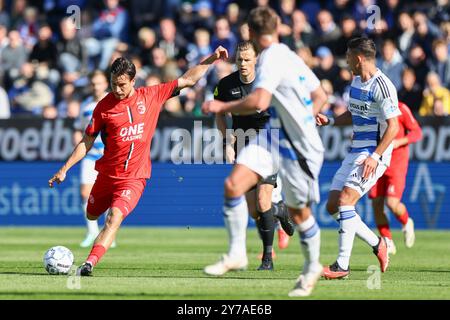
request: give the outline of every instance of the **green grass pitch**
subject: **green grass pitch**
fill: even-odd
[[[226,249],[228,240],[224,228],[123,228],[118,235],[118,247],[109,251],[94,271],[94,277],[80,279],[81,289],[68,289],[68,276],[53,276],[46,274],[42,262],[43,253],[52,246],[65,245],[74,253],[76,265],[82,263],[90,250],[77,247],[84,234],[83,228],[37,228],[0,228],[0,299],[187,299],[253,299],[288,299],[287,294],[294,284],[303,262],[297,234],[291,238],[290,247],[284,250],[276,250],[275,271],[269,272],[255,271],[259,264],[257,257],[261,245],[254,229],[249,229],[247,246],[250,265],[247,271],[229,273],[223,277],[215,278],[204,275],[202,270],[205,265],[215,262]],[[367,289],[367,279],[374,274],[367,272],[369,265],[377,265],[376,258],[366,244],[356,238],[351,263],[352,272],[349,279],[332,281],[320,280],[310,299],[450,299],[450,232],[436,231],[417,231],[415,248],[405,249],[400,231],[394,231],[394,237],[398,250],[397,255],[391,257],[391,263],[387,273],[381,275],[380,289]],[[321,263],[328,264],[333,262],[337,253],[337,230],[322,230],[322,244]]]

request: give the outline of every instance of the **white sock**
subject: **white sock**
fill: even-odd
[[[339,234],[339,254],[337,260],[340,267],[344,269],[348,269],[354,238],[360,221],[354,206],[340,206],[339,209],[340,215],[339,221],[340,225]]]
[[[303,273],[307,273],[310,268],[321,267],[319,260],[320,254],[320,229],[313,215],[310,215],[310,217],[300,224],[296,226],[300,236],[300,241],[301,247],[305,260],[303,271]]]
[[[98,222],[95,219],[94,221],[87,219],[87,202],[85,201],[83,201],[83,206],[84,214],[88,231],[88,235],[89,234],[97,236],[99,232]]]
[[[363,222],[361,218],[357,215],[359,222],[358,226],[356,230],[356,235],[361,239],[367,243],[372,247],[377,245],[379,242],[379,237]]]
[[[246,257],[246,233],[248,222],[248,211],[244,196],[236,198],[225,198],[225,203],[223,209],[224,219],[226,227],[228,231],[229,237],[229,248],[228,257]]]

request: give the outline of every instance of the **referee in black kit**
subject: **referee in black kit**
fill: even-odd
[[[280,249],[286,248],[289,242],[289,238],[294,232],[294,226],[290,219],[288,211],[281,198],[281,188],[280,181],[275,174],[259,183],[245,194],[249,213],[255,220],[263,245],[262,262],[258,270],[273,270],[273,242],[275,229],[280,223],[282,228],[278,228],[279,239],[278,244]],[[214,99],[226,102],[243,98],[251,92],[252,84],[255,78],[255,70],[257,58],[257,49],[251,41],[243,41],[238,44],[236,51],[236,63],[238,70],[220,80],[214,91]],[[264,129],[270,117],[269,112],[265,111],[249,115],[241,116],[237,114],[232,114],[232,135],[227,136],[226,114],[216,114],[216,123],[224,138],[223,145],[223,150],[227,163],[234,163],[238,152],[248,143],[250,135],[244,133],[252,132],[254,136],[260,129]]]

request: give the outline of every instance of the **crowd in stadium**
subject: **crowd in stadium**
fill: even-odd
[[[179,97],[168,100],[163,111],[177,116],[190,115],[201,115],[201,103],[212,98],[215,85],[220,79],[233,71],[233,56],[237,43],[249,37],[245,17],[252,7],[269,5],[277,10],[282,19],[280,31],[282,41],[304,59],[318,77],[329,96],[328,113],[338,115],[345,111],[348,98],[348,89],[352,76],[346,67],[346,42],[354,36],[366,35],[374,40],[380,53],[376,64],[391,80],[397,88],[399,100],[405,102],[417,116],[447,116],[450,112],[450,9],[448,0],[426,1],[378,0],[249,0],[243,1],[221,0],[177,0],[127,1],[111,0],[99,1],[77,0],[0,0],[0,118],[27,116],[41,116],[45,118],[77,118],[83,100],[90,94],[88,75],[97,69],[107,72],[114,58],[124,55],[130,58],[137,67],[136,86],[151,85],[176,79],[189,67],[198,63],[221,44],[230,52],[230,63],[220,62],[195,88],[183,90]],[[372,5],[379,6],[381,15],[375,17],[366,9]],[[81,9],[79,17],[76,10],[70,5],[76,5]]]

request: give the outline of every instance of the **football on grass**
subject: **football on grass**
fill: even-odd
[[[67,248],[63,246],[56,246],[49,249],[45,254],[43,260],[44,265],[45,269],[48,273],[53,275],[68,274],[73,264],[74,257],[71,251]]]

